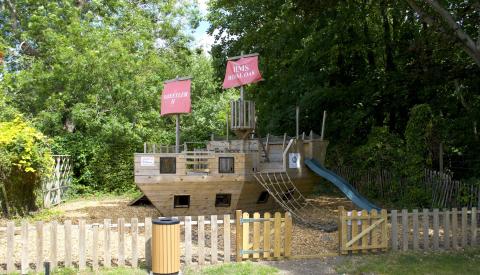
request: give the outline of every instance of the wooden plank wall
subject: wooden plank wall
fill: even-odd
[[[48,260],[54,270],[61,262],[68,267],[76,266],[81,270],[89,268],[96,270],[102,267],[109,267],[113,265],[137,267],[142,263],[151,266],[151,255],[152,217],[141,221],[136,218],[129,220],[121,218],[114,223],[110,219],[106,219],[101,223],[87,224],[85,220],[72,221],[68,220],[61,224],[55,221],[47,223],[39,221],[31,224],[24,220],[20,225],[15,226],[14,222],[8,222],[6,227],[0,227],[0,249],[5,251],[5,257],[0,257],[0,274],[16,272],[26,273],[43,271],[43,263]],[[181,239],[181,250],[182,260],[186,265],[199,264],[214,264],[218,262],[230,262],[236,254],[231,239],[234,232],[231,227],[235,222],[229,214],[220,216],[212,215],[207,220],[204,216],[194,217],[181,217],[182,234]],[[199,234],[191,234],[195,231]]]

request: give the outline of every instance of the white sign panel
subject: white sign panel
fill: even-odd
[[[300,153],[289,153],[289,168],[294,168],[292,169],[298,168],[296,169],[300,168]]]
[[[141,166],[154,166],[154,157],[152,156],[143,156],[145,157],[141,157]]]

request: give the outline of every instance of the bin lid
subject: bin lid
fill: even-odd
[[[167,225],[171,225],[178,224],[181,222],[177,219],[169,218],[161,218],[157,219],[153,219],[152,222],[154,224]]]

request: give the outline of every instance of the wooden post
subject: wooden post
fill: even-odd
[[[35,264],[37,273],[41,272],[43,269],[43,222],[41,221],[37,221],[36,224],[36,264]]]
[[[450,247],[450,212],[448,209],[444,209],[444,249],[449,249]]]
[[[419,236],[418,219],[418,209],[413,209],[413,217],[412,215],[413,223],[413,249],[414,251],[418,251],[419,247],[418,234]]]
[[[210,252],[211,256],[211,262],[212,264],[216,264],[218,260],[218,232],[217,215],[211,215],[210,219],[211,225],[210,223],[211,233],[211,239],[210,237],[211,244],[211,248]]]
[[[260,223],[258,222],[254,222],[253,225],[253,250],[258,251],[260,248]],[[253,214],[253,218],[258,220],[259,218],[260,220],[260,215],[257,211]],[[258,259],[260,256],[261,255],[257,252],[253,253],[253,259]]]
[[[367,230],[366,229],[369,227],[369,218],[368,220],[369,215],[367,211],[368,210],[362,210],[361,215],[363,219],[362,220],[362,224],[361,228],[362,232]],[[367,251],[368,241],[368,235],[370,234],[365,234],[361,239],[361,243],[362,251]]]
[[[231,233],[230,232],[230,215],[226,214],[228,215],[224,215],[223,221],[223,225],[224,233],[223,231],[224,239],[224,262],[228,263],[229,262],[230,262],[231,249],[230,238]]]
[[[132,255],[131,264],[133,268],[137,268],[138,264],[138,219],[136,218],[132,218],[131,222],[131,226],[132,244],[131,242],[132,250]]]
[[[186,216],[184,221],[185,231],[184,235],[185,237],[185,263],[186,265],[190,265],[192,260],[192,233],[191,220],[191,216]]]
[[[152,228],[152,218],[150,217],[146,217],[145,220],[145,251],[146,265],[151,268],[152,264],[151,252],[151,248]]]
[[[180,139],[180,115],[178,114],[176,114],[176,143],[175,152],[178,153],[179,153]]]
[[[381,212],[381,217],[384,219],[382,231],[382,246],[385,247],[384,250],[385,251],[387,250],[388,242],[387,232],[388,224],[388,214],[386,209],[382,209]]]
[[[458,234],[457,236],[458,230],[457,231],[458,225],[458,220],[457,209],[453,207],[451,215],[452,221],[452,245],[453,249],[458,249]]]
[[[118,221],[118,266],[122,267],[125,266],[125,222],[124,218],[119,218]]]
[[[9,221],[8,223],[7,221],[7,255],[6,253],[7,260],[7,274],[12,273],[15,271],[14,260],[14,242],[15,226],[14,222]]]
[[[403,244],[402,245],[402,249],[403,251],[407,251],[408,249],[408,235],[409,231],[408,220],[408,211],[407,209],[403,209],[402,212],[402,240]]]
[[[97,250],[98,238],[98,225],[92,225],[92,269],[95,271],[99,270],[98,269],[98,254]]]
[[[356,237],[358,232],[358,222],[359,220],[357,219],[358,215],[357,213],[361,213],[354,210],[352,211],[351,230],[351,235],[352,239]],[[352,250],[353,249],[352,253],[358,253],[358,249],[357,251],[358,246],[358,242],[354,242],[351,246]]]
[[[423,223],[423,240],[424,250],[428,250],[429,248],[429,210],[427,209],[423,209],[423,213],[422,217]]]
[[[242,241],[243,234],[243,230],[241,222],[242,216],[242,211],[240,210],[236,210],[236,224],[235,222],[236,228],[236,260],[237,262],[241,262],[242,260],[242,249],[243,239]]]
[[[30,245],[28,241],[28,237],[29,233],[28,228],[28,222],[24,220],[21,225],[22,248],[21,253],[21,274],[28,274],[29,270],[29,253]]]
[[[71,267],[72,265],[72,244],[71,240],[72,240],[71,230],[72,224],[71,225],[71,220],[66,220],[64,223],[64,242],[65,254],[65,258],[64,263],[65,267]]]
[[[285,149],[286,143],[287,135],[288,134],[284,133],[282,147],[282,153]]]
[[[391,213],[391,228],[392,226],[391,232],[392,250],[394,251],[398,250],[398,234],[397,215],[397,210],[392,210]],[[353,221],[352,219],[352,223],[353,225]],[[351,231],[353,232],[353,230]],[[352,234],[353,237],[353,233]]]
[[[274,256],[275,258],[279,258],[281,255],[281,213],[277,212],[274,215]]]
[[[462,211],[461,221],[462,225],[461,232],[462,236],[461,245],[462,243],[462,248],[466,248],[467,244],[467,220],[468,210],[465,206],[464,208],[463,206]]]
[[[56,269],[57,265],[57,223],[58,222],[54,221],[50,223],[50,262],[51,268],[52,270]]]
[[[111,260],[110,241],[111,243],[110,230],[111,220],[109,219],[104,219],[104,225],[103,223],[104,229],[104,266],[108,268],[111,267]],[[147,239],[147,222],[145,222],[145,239]],[[145,254],[147,260],[147,255],[149,255],[148,251],[146,249]]]
[[[198,216],[198,262],[201,265],[205,263],[205,241],[204,216]]]
[[[242,223],[243,230],[242,232],[243,234],[242,239],[243,243],[242,246],[244,250],[249,250],[250,246],[250,240],[249,238],[250,234],[249,223],[243,222],[245,223]],[[249,219],[249,213],[244,212],[242,216],[242,219]],[[244,259],[248,259],[250,255],[251,254],[243,254],[242,257]]]
[[[319,138],[323,141],[324,140],[324,136],[325,126],[327,113],[326,110],[324,110],[323,115],[322,123],[321,134],[321,138]]]
[[[226,119],[226,140],[229,141],[229,115],[227,112]]]
[[[342,254],[347,251],[344,251],[346,242],[347,240],[347,228],[345,220],[345,211],[344,206],[340,206],[338,207],[338,211],[339,223],[338,221],[339,226],[338,231],[339,249],[339,253]]]
[[[269,212],[265,212],[264,214],[264,218],[265,220],[263,226],[264,226],[263,233],[264,233],[263,240],[263,248],[264,252],[263,254],[263,258],[268,259],[269,259],[271,254],[270,252],[271,228],[270,230],[271,220],[270,222],[271,215]]]
[[[86,267],[86,245],[85,247],[86,241],[85,222],[83,219],[79,221],[79,268],[80,270],[84,270]]]
[[[433,246],[434,250],[438,250],[439,248],[439,209],[433,209]]]
[[[372,247],[374,247],[375,248],[371,249],[372,252],[376,252],[377,251],[376,247],[378,247],[378,234],[380,227],[381,226],[377,226],[371,231],[370,236],[370,242]],[[367,225],[369,226],[371,225],[378,220],[378,214],[376,209],[372,209],[370,213],[370,223]]]
[[[292,218],[290,212],[286,212],[285,215],[285,229],[284,227],[285,233],[284,253],[284,257],[289,258],[291,255],[292,235]]]

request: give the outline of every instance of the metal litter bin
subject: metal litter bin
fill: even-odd
[[[153,225],[152,234],[152,270],[153,274],[178,274],[180,267],[180,223],[178,219],[165,218],[160,219],[155,219],[152,221]]]

